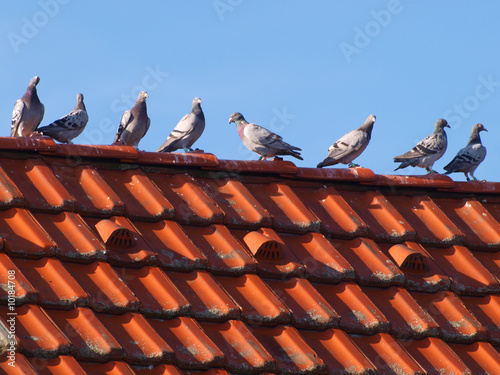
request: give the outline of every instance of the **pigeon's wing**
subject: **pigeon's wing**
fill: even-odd
[[[77,111],[73,111],[69,114],[61,118],[46,126],[38,128],[38,132],[46,132],[49,130],[53,132],[59,132],[73,130],[77,130],[82,128],[86,126],[88,119],[88,114],[84,111],[81,110]]]
[[[15,102],[13,113],[12,115],[11,132],[11,136],[15,136],[17,132],[17,130],[22,120],[22,116],[24,111],[26,107],[24,102],[20,99]]]
[[[482,145],[474,144],[470,144],[460,150],[454,158],[449,164],[444,167],[445,170],[449,172],[458,171],[471,168],[471,167],[479,165],[484,159],[486,155],[486,149]]]
[[[248,124],[244,129],[244,136],[252,142],[259,145],[273,149],[282,150],[296,150],[301,151],[301,149],[290,145],[282,140],[282,137],[272,132],[267,129],[255,124]]]
[[[334,159],[339,160],[352,153],[358,150],[366,144],[367,140],[367,133],[358,129],[348,133],[342,137],[336,142],[328,149],[328,157]]]
[[[115,142],[119,141],[122,133],[127,127],[129,125],[133,118],[130,110],[128,110],[123,113],[119,127],[118,127],[116,135],[114,141]]]
[[[175,145],[178,141],[184,138],[191,133],[194,129],[196,125],[196,117],[193,113],[189,113],[184,116],[178,123],[169,135],[166,140],[160,147],[157,151],[165,151],[177,149]]]
[[[394,159],[396,162],[401,161],[433,155],[443,150],[446,145],[441,140],[438,133],[433,133],[422,140],[411,150],[402,155],[398,156]]]

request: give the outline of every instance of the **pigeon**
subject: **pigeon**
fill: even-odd
[[[44,113],[44,106],[40,101],[38,97],[36,87],[40,80],[40,79],[37,75],[31,79],[29,84],[25,93],[15,104],[12,116],[11,133],[11,137],[30,136],[36,129],[43,119]]]
[[[82,133],[88,121],[88,115],[83,101],[84,99],[83,94],[78,93],[76,97],[76,107],[68,114],[48,125],[38,128],[37,132],[50,137],[61,143],[72,143],[72,140]]]
[[[291,145],[283,141],[282,137],[258,125],[247,122],[241,113],[235,112],[230,117],[229,124],[233,122],[237,125],[237,131],[244,145],[250,150],[260,155],[259,160],[265,160],[268,158],[278,155],[289,155],[301,160],[303,160],[298,151],[303,151],[299,148]]]
[[[425,168],[428,173],[436,173],[432,169],[433,164],[442,157],[446,150],[447,146],[447,136],[443,128],[450,127],[445,119],[438,119],[435,124],[434,132],[422,140],[411,150],[402,155],[400,155],[394,158],[394,162],[402,162],[395,170],[398,170],[409,166]]]
[[[474,172],[481,162],[485,159],[486,153],[486,148],[482,145],[479,132],[488,130],[480,123],[473,125],[470,138],[466,146],[460,150],[451,162],[443,168],[446,170],[445,174],[449,174],[455,172],[464,172],[467,181],[471,181],[468,175],[469,172],[473,180],[477,180],[474,174]]]
[[[169,135],[164,143],[160,147],[156,152],[171,152],[181,148],[186,152],[189,151],[193,151],[191,147],[199,138],[202,134],[205,128],[205,118],[201,106],[201,99],[197,97],[193,99],[191,112],[187,114],[182,118]]]
[[[137,148],[139,142],[146,134],[150,126],[150,119],[147,115],[147,109],[145,100],[148,96],[147,92],[141,91],[139,94],[135,104],[131,109],[124,112],[113,143],[119,143]]]
[[[328,148],[328,155],[322,162],[317,165],[317,168],[321,168],[325,166],[334,165],[340,163],[347,164],[351,167],[360,166],[351,162],[360,155],[367,147],[371,137],[373,126],[376,120],[376,116],[370,115],[360,127],[346,134]]]

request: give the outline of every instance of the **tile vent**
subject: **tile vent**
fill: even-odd
[[[428,271],[427,259],[423,254],[406,246],[401,244],[398,244],[393,246],[389,249],[389,253],[403,272],[420,273],[424,273]]]
[[[100,221],[95,225],[106,247],[114,249],[132,249],[135,245],[135,239],[133,233],[128,229],[123,227],[108,219],[105,219]]]
[[[249,233],[244,237],[244,241],[256,259],[260,259],[270,261],[277,261],[283,259],[283,254],[282,245],[277,241],[271,239],[259,232],[254,231]]]

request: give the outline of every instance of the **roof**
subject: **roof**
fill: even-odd
[[[10,374],[187,374],[268,373],[297,374],[500,374],[500,183],[485,182],[455,182],[444,175],[406,176],[377,175],[365,168],[297,168],[292,162],[219,160],[215,155],[142,152],[127,146],[60,145],[47,138],[0,138],[0,320],[13,333],[8,314],[15,312],[14,332],[18,342],[14,369],[5,353],[0,368]]]

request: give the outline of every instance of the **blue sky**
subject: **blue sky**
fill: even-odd
[[[156,151],[183,115],[189,112],[194,96],[202,97],[207,129],[195,146],[222,159],[255,160],[259,157],[244,148],[233,124],[227,124],[230,114],[239,110],[248,120],[278,133],[289,143],[302,148],[304,161],[285,156],[299,167],[313,167],[326,157],[328,147],[345,133],[361,125],[370,113],[377,116],[370,145],[356,161],[378,174],[426,174],[425,170],[411,167],[394,172],[393,157],[409,150],[420,140],[432,132],[435,121],[442,116],[450,123],[447,152],[433,167],[439,172],[467,142],[472,125],[480,121],[490,132],[480,134],[489,154],[475,173],[480,180],[500,181],[498,161],[500,83],[499,2],[492,0],[475,3],[460,0],[318,1],[211,0],[187,1],[108,1],[41,0],[28,2],[2,2],[0,15],[1,87],[0,114],[4,124],[0,136],[9,136],[13,104],[23,94],[31,77],[40,75],[39,96],[46,109],[42,125],[46,125],[69,112],[74,107],[76,94],[82,91],[90,119],[85,132],[73,142],[85,144],[111,144],[123,112],[131,106],[142,88],[149,92],[148,108],[152,126],[139,145],[141,150]],[[464,181],[463,174],[454,173],[452,179]]]

